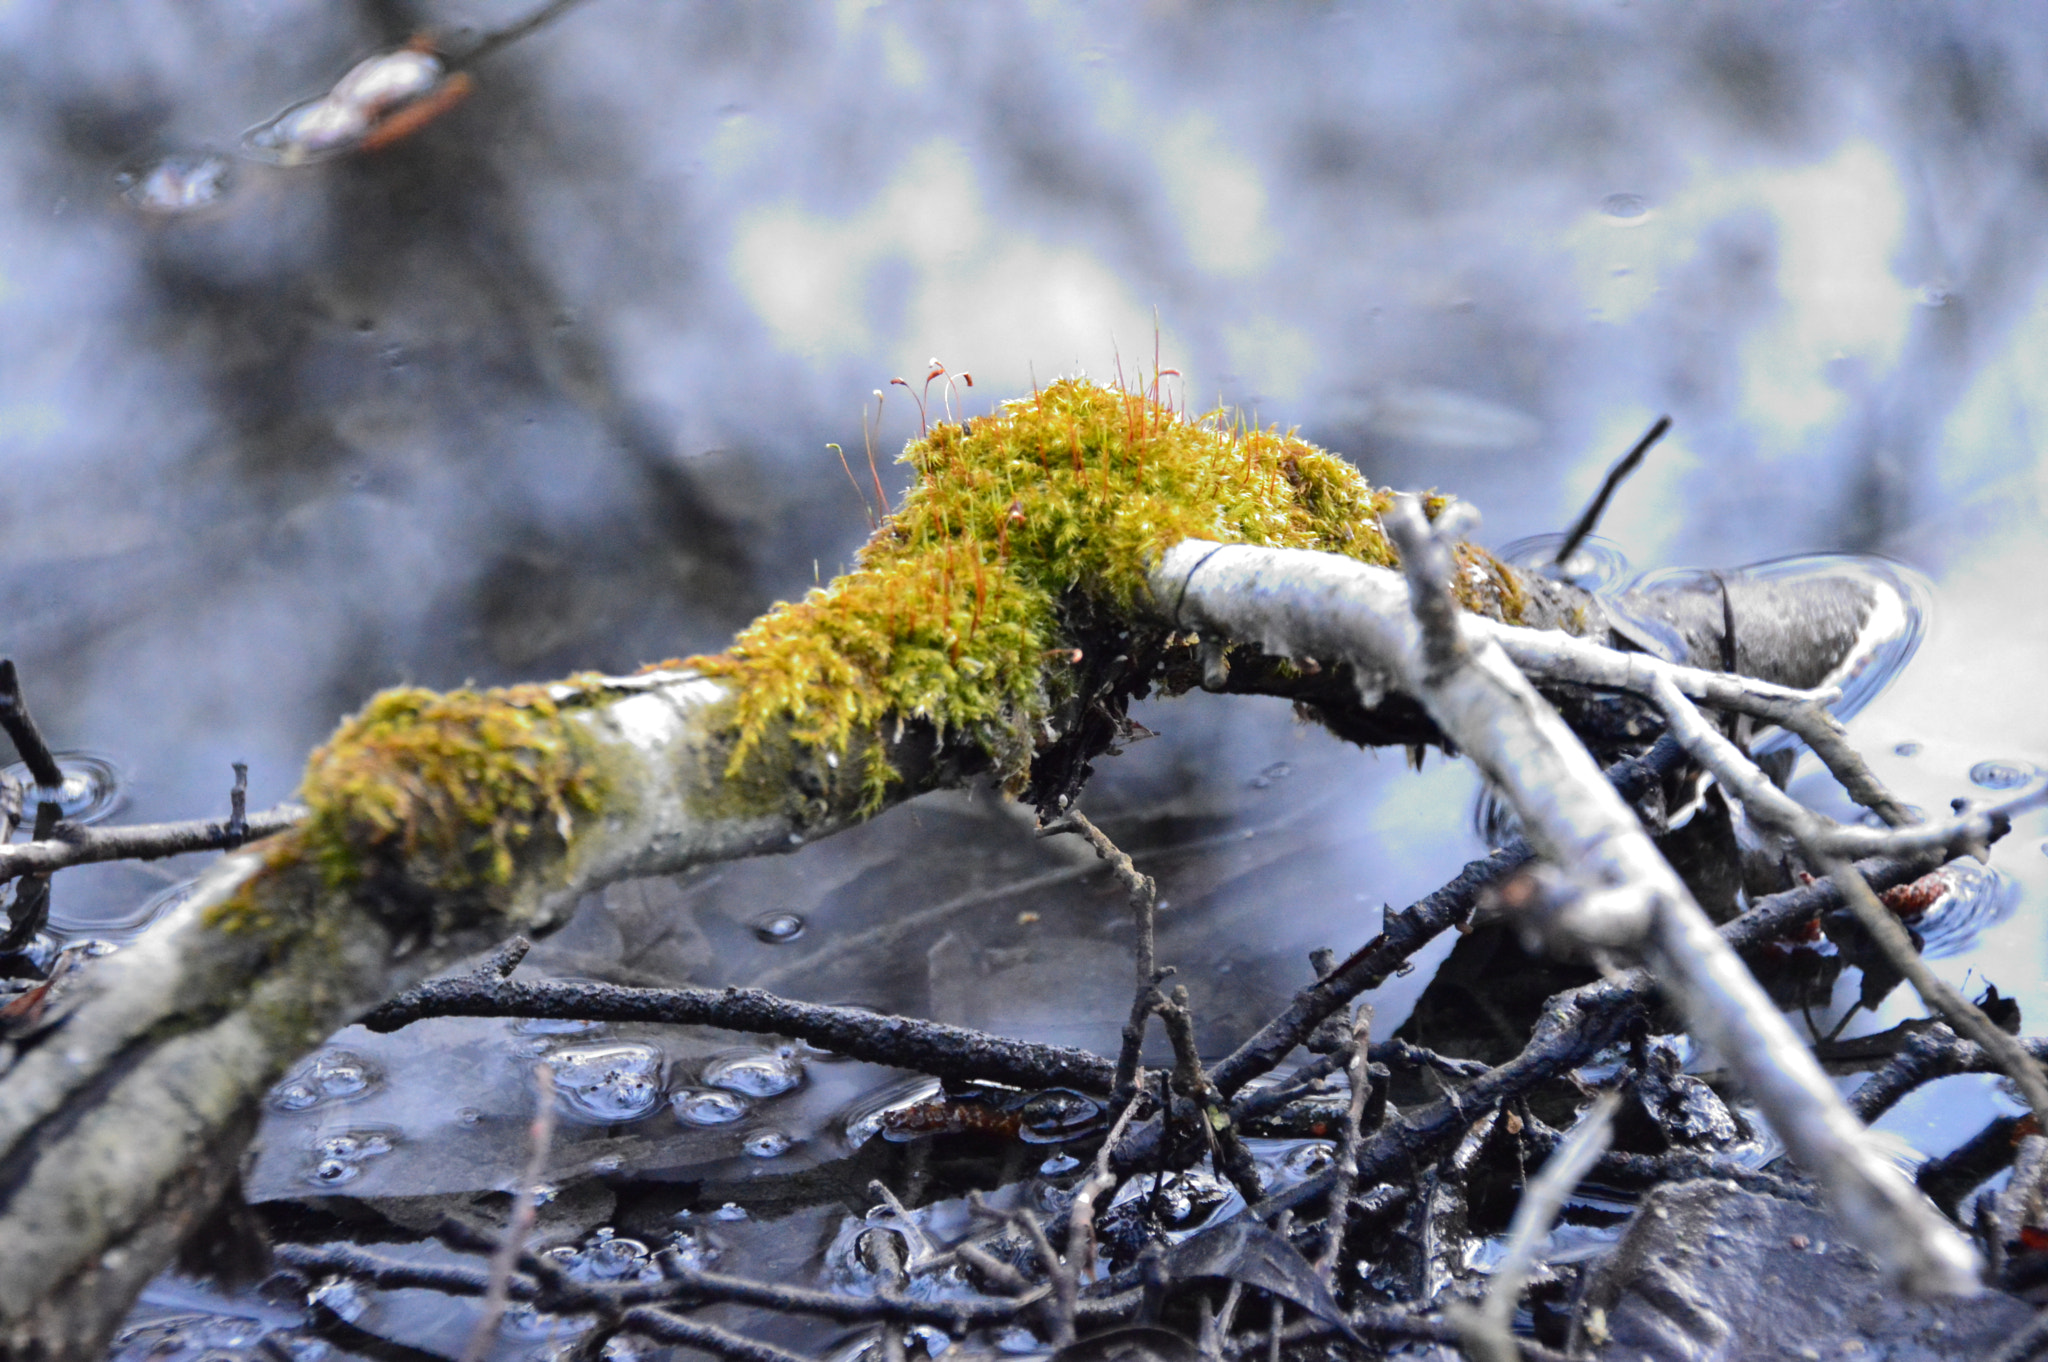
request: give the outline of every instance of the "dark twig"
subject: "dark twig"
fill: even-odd
[[[1288,1075],[1284,1081],[1254,1090],[1241,1091],[1231,1108],[1233,1118],[1241,1122],[1253,1120],[1279,1110],[1299,1100],[1315,1098],[1323,1078],[1348,1067],[1349,1050],[1319,1056]],[[1482,1072],[1486,1066],[1479,1064],[1477,1069]]]
[[[1955,1217],[1964,1196],[2013,1163],[2022,1134],[2023,1117],[2001,1115],[1993,1118],[1973,1136],[1946,1154],[1925,1161],[1915,1173],[1915,1183],[1945,1213]]]
[[[853,1295],[748,1279],[689,1268],[669,1254],[661,1255],[662,1281],[608,1285],[575,1281],[548,1258],[525,1252],[520,1258],[521,1275],[511,1278],[510,1295],[551,1313],[617,1313],[641,1305],[683,1302],[693,1306],[717,1302],[743,1305],[788,1314],[805,1314],[850,1323],[890,1320],[902,1323],[929,1323],[956,1330],[1007,1322],[1042,1299],[1046,1291],[1020,1279],[1019,1299],[972,1297],[925,1300],[883,1290],[872,1295]],[[391,1288],[417,1286],[459,1295],[481,1296],[490,1286],[487,1271],[397,1263],[353,1247],[284,1245],[276,1251],[281,1260],[298,1267],[339,1272]],[[435,1237],[463,1252],[491,1252],[497,1243],[490,1233],[451,1218],[437,1228]]]
[[[1353,1025],[1347,1059],[1350,1090],[1342,1136],[1337,1152],[1334,1184],[1325,1221],[1323,1249],[1315,1267],[1326,1282],[1330,1281],[1341,1258],[1357,1176],[1359,1146],[1362,1138],[1361,1126],[1371,1086],[1369,1051],[1372,1009],[1369,1005],[1361,1005]],[[1278,1318],[1273,1323],[1277,1334]]]
[[[1525,840],[1518,840],[1466,865],[1452,881],[1405,909],[1387,914],[1381,933],[1331,972],[1297,994],[1286,1009],[1214,1068],[1211,1076],[1225,1096],[1233,1096],[1253,1078],[1274,1068],[1323,1021],[1397,972],[1412,955],[1449,928],[1469,920],[1483,891],[1500,883],[1534,860]],[[1644,756],[1616,762],[1603,773],[1625,800],[1639,801],[1685,760],[1684,749],[1675,740],[1661,739]]]
[[[1489,1067],[1480,1061],[1447,1056],[1396,1037],[1371,1044],[1369,1056],[1372,1061],[1409,1073],[1432,1072],[1447,1078],[1468,1080],[1484,1073]]]
[[[1075,1048],[1024,1042],[962,1027],[854,1009],[793,1001],[754,989],[633,988],[604,984],[479,979],[473,975],[427,982],[374,1010],[361,1020],[374,1031],[393,1031],[418,1020],[439,1016],[523,1017],[621,1022],[634,1021],[714,1026],[729,1030],[794,1037],[849,1057],[909,1069],[946,1079],[980,1079],[1030,1088],[1067,1087],[1107,1094],[1115,1073],[1110,1060]]]
[[[0,728],[4,728],[38,787],[48,794],[60,789],[64,782],[62,771],[30,713],[20,687],[16,664],[10,659],[0,659]]]
[[[1893,1059],[1870,1075],[1848,1099],[1852,1110],[1862,1121],[1872,1122],[1915,1089],[1937,1079],[1971,1073],[2002,1072],[2001,1064],[1985,1049],[1958,1036],[1947,1024],[1938,1024],[1910,1037]],[[2015,1041],[2037,1063],[2048,1063],[2048,1039],[2035,1037]]]
[[[1567,535],[1554,560],[1554,565],[1562,567],[1599,522],[1615,490],[1640,464],[1648,452],[1670,428],[1672,421],[1668,415],[1662,415],[1630,451],[1610,469],[1597,494]]]
[[[246,816],[238,833],[233,820],[204,820],[98,828],[60,824],[42,839],[0,848],[0,882],[25,875],[46,875],[71,866],[118,860],[150,860],[196,852],[231,849],[245,842],[287,830],[306,815],[302,806],[287,804]]]
[[[1362,1185],[1402,1176],[1463,1135],[1478,1117],[1583,1064],[1622,1035],[1628,1024],[1657,997],[1657,985],[1647,970],[1633,969],[1553,996],[1545,1003],[1528,1044],[1516,1057],[1366,1138],[1360,1149],[1358,1179]],[[1719,929],[1724,941],[1739,950],[1776,940],[1841,904],[1841,894],[1829,881],[1821,881],[1760,900],[1750,911]],[[1248,1214],[1260,1218],[1327,1194],[1337,1178],[1333,1168],[1268,1198]],[[1873,884],[1888,888],[1916,877],[1920,867],[1892,861],[1867,861],[1858,866]]]
[[[1533,859],[1525,844],[1519,844],[1470,863],[1451,882],[1404,910],[1388,914],[1382,932],[1326,976],[1298,993],[1283,1013],[1271,1021],[1213,1069],[1211,1077],[1224,1096],[1232,1096],[1253,1078],[1274,1068],[1323,1021],[1398,971],[1407,959],[1448,928],[1468,920],[1482,890],[1498,883]]]
[[[500,944],[485,956],[470,973],[472,977],[480,979],[504,979],[509,977],[530,951],[533,943],[525,936],[515,936]]]
[[[1193,1105],[1203,1133],[1214,1149],[1217,1170],[1244,1195],[1247,1204],[1254,1204],[1264,1195],[1255,1161],[1229,1113],[1227,1103],[1201,1064],[1187,990],[1176,986],[1170,1001],[1158,1011],[1177,1058],[1172,1086]]]
[[[740,1335],[713,1325],[686,1319],[654,1307],[639,1307],[625,1312],[620,1322],[626,1328],[659,1342],[677,1344],[697,1349],[737,1362],[813,1362],[803,1355]]]
[[[1598,1159],[1587,1176],[1588,1183],[1620,1192],[1646,1191],[1664,1183],[1709,1178],[1732,1182],[1746,1190],[1814,1206],[1819,1204],[1818,1192],[1811,1183],[1792,1175],[1762,1171],[1729,1155],[1679,1148],[1655,1155],[1609,1150]],[[1547,1158],[1565,1138],[1565,1133],[1524,1112],[1522,1139],[1528,1155]]]
[[[1152,1013],[1158,1010],[1160,974],[1156,959],[1156,882],[1137,870],[1131,858],[1077,809],[1037,829],[1040,837],[1072,832],[1084,838],[1124,886],[1136,933],[1134,952],[1136,992],[1129,1017],[1123,1030],[1112,1095],[1117,1104],[1127,1104],[1135,1093],[1146,1025]]]

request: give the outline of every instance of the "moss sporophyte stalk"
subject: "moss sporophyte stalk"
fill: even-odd
[[[1151,605],[1145,574],[1165,549],[1187,538],[1329,551],[1383,567],[1398,561],[1377,520],[1392,500],[1342,459],[1279,430],[1247,428],[1220,412],[1192,420],[1149,395],[1067,378],[985,417],[935,426],[903,452],[917,479],[859,553],[856,569],[760,617],[724,653],[673,663],[730,683],[733,697],[721,717],[727,792],[766,807],[789,778],[784,761],[855,762],[864,810],[880,808],[897,779],[884,738],[907,721],[924,721],[948,742],[977,744],[1002,780],[1020,786],[1059,706],[1084,685],[1080,643],[1099,644],[1107,620],[1130,658],[1164,656],[1170,628]],[[575,694],[538,686],[439,694],[411,688],[380,693],[311,757],[302,793],[311,813],[289,854],[342,888],[384,863],[414,883],[444,891],[487,891],[510,882],[523,852],[569,842],[575,814],[599,810],[608,794],[599,753],[565,710],[602,701],[601,681]],[[1477,549],[1461,546],[1457,588],[1465,608],[1517,620],[1525,599],[1514,574]]]

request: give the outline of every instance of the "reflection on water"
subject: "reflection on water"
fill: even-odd
[[[1597,594],[1608,594],[1620,589],[1630,572],[1628,561],[1618,546],[1596,535],[1586,535],[1566,562],[1559,564],[1555,556],[1569,538],[1564,532],[1551,532],[1518,539],[1496,551],[1496,556],[1508,564],[1574,585]]]
[[[55,800],[63,820],[83,827],[108,820],[123,809],[126,799],[122,770],[111,758],[87,751],[57,751],[52,753],[63,777]],[[37,785],[26,764],[18,762],[0,770],[0,777],[13,782],[23,789],[23,819],[16,838],[25,841],[33,832],[37,808],[45,792]]]

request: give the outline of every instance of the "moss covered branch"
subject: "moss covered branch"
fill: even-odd
[[[582,894],[614,880],[795,847],[923,791],[988,773],[1045,807],[1070,796],[1118,733],[1131,697],[1215,680],[1223,669],[1146,584],[1163,552],[1187,539],[1320,550],[1383,569],[1396,561],[1379,519],[1391,500],[1342,460],[1289,435],[1176,412],[1146,395],[1064,380],[989,417],[934,427],[904,453],[917,480],[844,577],[764,615],[726,650],[625,678],[597,676],[483,692],[380,694],[312,757],[301,796],[310,812],[302,826],[221,861],[180,909],[139,945],[97,964],[62,1019],[0,1055],[0,1352],[88,1357],[232,1172],[264,1090],[295,1057],[394,992],[497,938],[556,926]],[[1409,699],[1369,705],[1337,668],[1240,647],[1235,686],[1274,690],[1324,707],[1341,732],[1374,740],[1426,741],[1435,730]],[[1458,546],[1453,589],[1459,605],[1497,621],[1599,635],[1605,617],[1585,594],[1525,578],[1475,548]]]

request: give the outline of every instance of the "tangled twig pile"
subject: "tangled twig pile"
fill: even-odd
[[[1317,1339],[1458,1341],[1501,1357],[1512,1291],[1481,1312],[1438,1314],[1446,1253],[1478,1172],[1552,1152],[1617,1188],[1703,1175],[1826,1206],[1894,1281],[1919,1294],[1975,1290],[1981,1265],[1972,1243],[1873,1146],[1857,1117],[1940,1073],[1995,1066],[2044,1108],[2035,1055],[1926,973],[1877,896],[2002,836],[2018,800],[1916,825],[1848,745],[1812,675],[1740,676],[1733,631],[1691,626],[1685,662],[1610,647],[1602,603],[1457,545],[1455,507],[1387,495],[1300,441],[1188,420],[1151,397],[1062,383],[986,422],[936,427],[906,455],[924,479],[868,545],[860,571],[764,619],[721,658],[494,694],[385,695],[315,757],[301,826],[223,860],[158,932],[89,971],[66,1002],[18,1028],[0,1065],[0,1326],[23,1355],[89,1356],[145,1282],[226,1193],[260,1096],[286,1065],[348,1019],[388,1030],[436,1014],[687,1022],[779,1035],[962,1084],[1071,1090],[1101,1107],[1091,1168],[1065,1189],[1059,1215],[987,1207],[983,1230],[945,1249],[898,1232],[873,1244],[871,1293],[812,1292],[711,1274],[671,1252],[652,1279],[613,1289],[573,1279],[513,1235],[444,1224],[445,1243],[498,1255],[497,1270],[427,1269],[335,1247],[289,1246],[280,1261],[300,1273],[510,1298],[591,1320],[578,1349],[633,1336],[760,1362],[792,1353],[688,1317],[696,1305],[734,1300],[846,1321],[883,1321],[881,1358],[901,1356],[904,1325],[966,1335],[1014,1324],[1059,1347],[1110,1326],[1182,1328],[1213,1356]],[[592,887],[803,844],[912,794],[990,774],[1039,803],[1047,830],[1084,836],[1125,882],[1138,932],[1131,1017],[1117,1058],[745,990],[638,989],[511,980],[516,951],[452,979],[421,980],[515,931],[547,931]],[[1151,882],[1073,806],[1093,758],[1115,745],[1133,694],[1191,685],[1290,695],[1349,738],[1453,746],[1476,762],[1518,813],[1525,836],[1403,912],[1219,1062],[1198,1054],[1188,1000],[1154,956]],[[1520,1054],[1493,1066],[1370,1035],[1370,1009],[1352,1005],[1443,931],[1470,926],[1483,907],[1553,950],[1595,960],[1605,976],[1550,998]],[[1737,955],[1792,936],[1844,904],[1958,1031],[1924,1030],[1869,1085],[1854,1114]],[[1688,762],[1708,770],[1758,828],[1782,831],[1823,878],[1761,899],[1718,930],[1653,843],[1663,793]],[[1687,1132],[1672,1110],[1733,1127],[1719,1100],[1647,1044],[1648,1018],[1667,1002],[1722,1061],[1786,1146],[1792,1167],[1762,1170]],[[1804,741],[1884,828],[1836,826],[1792,804],[1702,710],[1780,727]],[[1120,1182],[1203,1165],[1244,1199],[1245,1211],[1219,1229],[1174,1243],[1109,1209]],[[1620,1044],[1626,1056],[1611,1084],[1665,1133],[1663,1153],[1602,1152],[1598,1120],[1567,1136],[1544,1121],[1579,1069]],[[1311,1132],[1333,1140],[1328,1168],[1268,1187],[1246,1136]],[[2039,1212],[2024,1196],[1985,1241],[1997,1259]],[[1169,1072],[1143,1068],[1143,1035],[1156,1015],[1176,1056]],[[1550,1218],[1531,1209],[1508,1247],[1519,1276]],[[1426,1076],[1440,1096],[1399,1109],[1388,1100],[1397,1076]],[[1614,695],[1637,698],[1625,725],[1599,730]],[[45,874],[62,856],[38,850],[5,867]],[[1755,634],[1798,632],[1797,611],[1756,621]],[[1606,772],[1548,695],[1613,759]],[[1272,1301],[1264,1323],[1238,1326],[1255,1292]],[[1275,1080],[1298,1046],[1320,1057]],[[1725,586],[1713,622],[1736,615]]]

